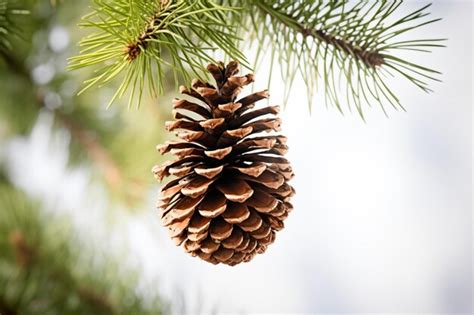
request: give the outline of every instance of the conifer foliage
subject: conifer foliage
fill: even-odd
[[[286,97],[290,94],[293,80],[297,74],[306,82],[310,104],[318,86],[323,90],[327,105],[334,105],[342,112],[344,107],[355,108],[362,117],[364,105],[378,104],[382,106],[390,104],[397,109],[404,108],[386,78],[393,76],[406,79],[424,91],[430,91],[427,80],[438,80],[439,72],[399,56],[400,51],[427,52],[432,48],[442,46],[443,39],[410,38],[410,34],[417,29],[437,21],[429,18],[428,4],[412,12],[401,14],[403,3],[399,1],[365,1],[261,0],[228,1],[223,0],[127,1],[94,0],[93,11],[85,17],[81,25],[93,31],[81,41],[82,52],[71,60],[70,68],[75,69],[92,66],[96,69],[93,76],[85,82],[85,90],[96,84],[100,86],[119,76],[121,83],[111,102],[129,92],[129,104],[140,103],[143,90],[148,89],[152,96],[163,93],[163,68],[166,64],[174,70],[175,83],[188,82],[193,74],[202,79],[205,74],[204,65],[214,60],[215,51],[242,62],[245,66],[251,68],[268,58],[271,65],[278,63],[282,70],[281,76],[286,86]],[[256,57],[246,57],[245,46],[258,47]]]

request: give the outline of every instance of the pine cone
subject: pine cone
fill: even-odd
[[[275,239],[275,233],[284,227],[283,222],[293,207],[288,201],[295,191],[287,182],[294,176],[290,164],[283,156],[287,152],[286,138],[278,134],[281,120],[275,116],[279,113],[279,106],[270,106],[252,110],[254,103],[269,96],[267,90],[250,95],[235,101],[243,87],[253,82],[254,75],[238,76],[239,64],[234,61],[226,66],[222,63],[209,65],[207,69],[215,79],[216,86],[196,80],[192,81],[192,88],[181,87],[180,92],[195,98],[196,102],[174,99],[173,104],[175,121],[166,122],[166,130],[173,131],[183,140],[167,142],[157,148],[163,154],[170,152],[178,159],[153,168],[154,175],[160,181],[165,177],[172,175],[178,177],[162,187],[158,207],[162,209],[161,216],[163,225],[168,227],[171,237],[177,245],[183,244],[185,251],[213,264],[222,263],[232,265],[249,261],[257,254],[263,253]]]

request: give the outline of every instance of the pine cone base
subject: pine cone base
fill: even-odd
[[[178,158],[153,168],[154,175],[160,181],[169,176],[177,177],[162,187],[158,206],[161,210],[161,219],[164,226],[168,228],[170,237],[188,253],[214,264],[223,263],[231,266],[251,260],[255,255],[264,253],[269,245],[275,241],[276,232],[284,228],[284,221],[293,207],[289,201],[295,190],[287,183],[294,175],[288,160],[283,157],[287,150],[286,138],[279,134],[281,121],[277,116],[279,106],[268,106],[255,109],[255,103],[268,97],[268,91],[261,91],[236,100],[243,87],[253,82],[254,75],[237,76],[239,65],[235,60],[226,66],[222,63],[209,65],[208,70],[216,80],[216,86],[193,79],[191,88],[181,87],[179,91],[195,100],[175,99],[173,103],[175,121],[166,122],[166,130],[175,132],[180,141],[170,141],[157,147],[162,154],[169,152]]]

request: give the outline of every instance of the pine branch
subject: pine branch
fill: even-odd
[[[241,52],[244,45],[255,45],[260,47],[254,65],[270,57],[272,65],[278,62],[282,69],[282,78],[285,83],[285,99],[289,94],[295,77],[298,73],[305,81],[310,105],[318,86],[323,88],[327,105],[335,105],[342,113],[344,104],[351,110],[354,106],[362,117],[364,105],[379,104],[385,113],[385,104],[390,104],[396,109],[404,109],[389,83],[388,77],[403,78],[426,92],[430,92],[428,81],[438,81],[439,72],[401,57],[399,51],[428,52],[431,48],[442,47],[442,39],[405,39],[415,30],[440,20],[428,18],[427,5],[397,19],[402,2],[394,0],[368,1],[331,0],[327,1],[301,0],[247,0],[243,1],[225,0],[127,1],[94,0],[95,6],[82,25],[100,31],[83,39],[81,43],[82,50],[79,56],[71,58],[70,69],[94,66],[96,70],[95,76],[85,82],[85,90],[95,85],[101,86],[120,76],[121,82],[111,102],[129,92],[129,106],[135,98],[139,104],[147,85],[152,97],[163,93],[164,67],[173,68],[175,82],[190,81],[191,76],[202,77],[205,63],[213,62],[211,53],[217,49],[235,59],[245,59]]]
[[[175,81],[189,81],[192,75],[203,78],[205,74],[202,64],[214,61],[211,54],[214,50],[219,49],[230,56],[244,61],[246,59],[237,48],[234,27],[226,23],[226,14],[231,8],[218,5],[210,0],[181,0],[177,1],[139,0],[120,0],[116,1],[104,0],[94,0],[93,12],[85,17],[81,27],[98,29],[98,32],[84,38],[80,44],[82,48],[80,55],[70,59],[70,69],[78,69],[86,67],[96,66],[96,75],[85,81],[85,87],[80,93],[95,85],[101,86],[120,76],[121,82],[109,105],[129,92],[129,107],[136,97],[138,108],[142,98],[143,91],[147,88],[151,96],[155,97],[164,93],[165,67],[172,67]]]
[[[363,47],[358,46],[352,42],[335,36],[321,29],[317,30],[310,29],[303,26],[304,25],[299,25],[300,27],[299,31],[306,37],[310,36],[315,38],[327,45],[331,45],[334,47],[338,47],[348,55],[355,56],[353,57],[360,60],[368,67],[376,68],[384,64],[385,62],[384,56],[377,51],[364,49]]]
[[[396,74],[408,80],[426,92],[430,91],[425,80],[438,80],[436,76],[439,72],[396,57],[398,49],[418,51],[426,51],[422,48],[444,47],[438,43],[442,39],[417,39],[406,41],[397,38],[420,27],[436,22],[440,19],[426,19],[428,5],[397,20],[389,22],[398,12],[401,2],[395,1],[379,1],[375,2],[359,1],[331,1],[325,2],[304,0],[298,1],[260,1],[250,0],[247,7],[256,7],[258,10],[248,10],[250,22],[246,21],[245,28],[253,28],[254,40],[260,47],[259,59],[264,59],[263,51],[270,49],[277,52],[276,56],[283,69],[282,77],[287,80],[287,95],[296,73],[300,74],[307,84],[310,99],[321,79],[324,87],[327,104],[333,104],[342,112],[341,99],[345,98],[347,105],[353,104],[363,118],[362,107],[365,104],[379,103],[382,107],[387,102],[398,108],[403,108],[398,98],[385,81],[387,76]]]

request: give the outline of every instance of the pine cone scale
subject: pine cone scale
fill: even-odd
[[[250,216],[250,212],[247,207],[247,206],[240,203],[235,203],[229,202],[226,210],[223,214],[223,218],[229,223],[232,224],[236,224],[240,223],[244,221]]]
[[[227,200],[223,194],[219,193],[215,193],[213,194],[209,194],[198,207],[199,214],[204,217],[209,218],[214,218],[225,212],[227,205]]]

